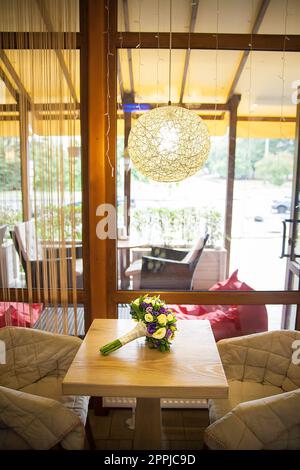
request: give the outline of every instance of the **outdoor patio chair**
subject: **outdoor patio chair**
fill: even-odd
[[[17,252],[20,257],[21,263],[25,273],[27,286],[31,283],[33,288],[44,287],[47,282],[49,288],[51,278],[51,286],[61,288],[61,269],[65,269],[64,265],[66,264],[67,287],[72,288],[73,269],[72,250],[70,245],[66,244],[65,248],[56,244],[43,245],[38,239],[36,232],[35,224],[34,220],[16,224],[11,234]],[[83,288],[82,257],[82,245],[76,245],[76,258],[75,262],[76,276],[76,288]]]
[[[183,251],[164,247],[152,246],[150,256],[145,256],[131,264],[124,274],[127,276],[132,276],[133,280],[133,289],[148,289],[175,290],[191,290],[194,273],[200,259],[201,255],[209,236],[207,233],[204,237],[200,237],[190,251]]]

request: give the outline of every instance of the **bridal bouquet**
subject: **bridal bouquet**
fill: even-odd
[[[176,318],[174,312],[157,296],[150,297],[149,295],[144,295],[131,302],[130,307],[130,314],[137,324],[133,329],[123,336],[111,342],[100,348],[100,352],[104,355],[107,355],[128,343],[140,337],[146,336],[146,341],[149,347],[157,349],[162,352],[170,350],[170,346],[177,329],[176,324]]]

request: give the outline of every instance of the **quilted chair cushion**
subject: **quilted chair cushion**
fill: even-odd
[[[79,338],[57,335],[45,332],[24,328],[7,327],[0,330],[0,340],[4,341],[6,348],[6,364],[0,366],[0,385],[18,390],[41,379],[46,376],[64,377],[75,355],[74,349],[79,348],[81,341]]]
[[[263,333],[237,338],[223,340],[218,343],[218,347],[226,375],[229,382],[229,396],[227,400],[209,400],[209,407],[211,424],[205,432],[205,443],[212,449],[300,449],[300,365],[293,363],[292,356],[294,351],[293,343],[300,339],[300,332],[284,330]]]
[[[59,443],[66,449],[82,449],[84,445],[84,427],[87,415],[89,397],[76,396],[64,396],[62,392],[61,383],[81,343],[79,338],[64,336],[23,328],[6,327],[0,330],[0,339],[6,343],[6,364],[0,365],[0,449],[48,449]]]
[[[234,408],[240,403],[249,401],[282,393],[282,389],[271,385],[264,385],[259,383],[251,382],[235,381],[231,381],[230,383],[228,399],[223,399],[209,400],[209,413],[210,423],[214,422],[222,417]]]

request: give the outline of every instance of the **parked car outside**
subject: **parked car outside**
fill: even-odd
[[[281,199],[277,200],[273,200],[272,205],[272,210],[273,210],[280,214],[284,214],[290,211],[291,207],[291,198],[287,196],[286,196]]]

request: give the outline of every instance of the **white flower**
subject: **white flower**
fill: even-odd
[[[144,318],[146,322],[152,322],[153,320],[153,315],[150,313],[146,313]]]
[[[158,315],[157,319],[158,323],[162,326],[165,326],[167,322],[167,316],[165,314],[161,314],[159,315]]]
[[[157,339],[161,339],[165,337],[166,333],[166,328],[160,328],[155,332],[154,332],[152,336],[153,336],[153,338]]]
[[[170,312],[167,316],[167,321],[169,322],[174,320],[174,317]]]

